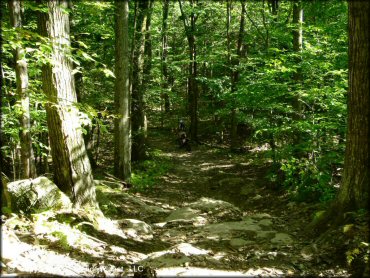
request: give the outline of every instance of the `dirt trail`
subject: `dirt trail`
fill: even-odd
[[[180,251],[181,256],[172,260],[162,260],[155,257],[144,261],[154,268],[163,268],[171,266],[187,266],[184,268],[172,269],[174,275],[190,275],[193,271],[191,267],[209,268],[200,272],[204,275],[211,275],[216,269],[234,271],[233,275],[308,275],[332,275],[336,274],[345,275],[345,271],[333,265],[333,259],[320,253],[311,243],[313,242],[305,233],[305,227],[309,222],[316,207],[289,201],[288,197],[282,192],[271,189],[265,177],[268,167],[265,163],[256,164],[257,150],[241,155],[231,154],[227,150],[221,150],[203,145],[197,146],[190,152],[178,148],[171,138],[161,135],[151,140],[151,146],[162,150],[162,155],[170,158],[174,166],[152,190],[146,192],[142,195],[156,202],[170,205],[174,210],[165,220],[164,230],[156,230],[156,235],[164,241],[170,242],[172,246],[187,244],[201,249],[184,257],[185,251]]]
[[[159,155],[170,161],[172,166],[150,190],[135,194],[120,187],[119,183],[106,178],[97,181],[97,198],[107,219],[98,227],[94,227],[86,218],[73,212],[51,211],[22,218],[16,215],[3,220],[2,228],[4,240],[2,247],[4,273],[35,273],[51,275],[126,276],[146,266],[156,270],[158,276],[231,276],[332,275],[347,276],[346,271],[338,266],[330,253],[322,253],[305,233],[305,228],[317,207],[290,201],[283,191],[272,190],[264,177],[269,166],[254,151],[244,154],[230,154],[227,149],[212,148],[205,145],[193,146],[191,153],[178,148],[172,134],[156,133],[151,135],[150,148],[161,150]]]

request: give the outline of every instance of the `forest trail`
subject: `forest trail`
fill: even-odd
[[[170,167],[149,189],[137,193],[121,188],[117,182],[106,176],[97,181],[97,196],[100,206],[108,220],[99,228],[94,227],[86,217],[63,211],[41,213],[22,218],[14,216],[6,220],[3,229],[6,271],[11,272],[61,275],[100,276],[128,276],[146,266],[155,269],[158,276],[247,276],[316,275],[330,276],[334,275],[347,276],[347,272],[337,265],[332,250],[319,250],[314,243],[305,233],[305,227],[311,220],[317,206],[289,201],[288,197],[279,191],[272,189],[265,177],[268,166],[256,149],[244,154],[230,154],[227,149],[210,147],[206,145],[193,146],[191,153],[177,147],[175,136],[161,132],[153,132],[149,145],[151,151],[157,152],[157,159],[167,161]]]
[[[155,237],[171,245],[166,252],[151,254],[144,262],[154,268],[161,275],[168,274],[182,276],[196,275],[211,276],[215,275],[246,276],[260,275],[265,276],[293,275],[331,275],[336,274],[345,275],[345,271],[334,266],[334,258],[319,252],[305,233],[305,226],[312,220],[312,216],[317,206],[310,206],[304,203],[291,202],[286,194],[273,189],[265,177],[269,167],[258,153],[261,149],[257,147],[246,154],[231,154],[227,149],[213,148],[206,145],[193,146],[190,153],[177,146],[172,134],[164,137],[163,133],[159,136],[153,136],[149,146],[161,150],[161,156],[169,158],[173,166],[152,189],[144,192],[141,196],[171,209],[164,222],[153,224]]]

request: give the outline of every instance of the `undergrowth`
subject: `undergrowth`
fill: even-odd
[[[131,181],[133,186],[132,191],[137,192],[141,192],[147,190],[151,188],[158,182],[159,178],[169,171],[172,166],[170,162],[169,158],[163,155],[162,151],[156,149],[153,150],[149,151],[149,159],[141,162],[137,162],[133,163],[132,168],[132,172]]]

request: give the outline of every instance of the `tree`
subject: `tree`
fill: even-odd
[[[241,58],[245,57],[246,52],[245,51],[245,47],[243,43],[244,36],[245,30],[245,15],[246,11],[245,4],[245,0],[241,0],[241,9],[239,31],[237,43],[236,56],[233,58],[229,58],[231,65],[232,69],[231,78],[231,93],[234,95],[237,89],[237,84],[240,78],[240,73],[237,67],[239,66]],[[231,149],[235,149],[237,144],[237,112],[236,105],[234,102],[231,113],[230,137],[231,141],[230,145]],[[228,27],[230,24],[231,2],[230,4],[228,0],[227,6],[228,22]],[[229,43],[229,33],[228,36],[228,51],[230,51]]]
[[[293,79],[294,85],[297,89],[295,90],[295,94],[293,97],[292,105],[294,110],[294,119],[298,121],[302,119],[302,107],[301,100],[299,95],[303,79],[302,72],[302,67],[301,65],[302,61],[301,56],[303,40],[303,32],[302,28],[303,20],[303,11],[302,4],[301,0],[295,0],[293,4],[293,26],[294,24],[293,33],[293,50],[296,56],[295,58],[296,66],[296,70],[293,74]],[[294,139],[294,144],[296,145],[300,143],[301,139],[299,132],[296,132]]]
[[[133,161],[137,161],[144,160],[146,156],[145,135],[145,116],[144,89],[142,85],[144,61],[145,37],[146,24],[148,17],[148,13],[150,1],[137,1],[135,7],[135,25],[133,45],[132,72],[132,98],[131,107],[132,119],[131,123],[132,125],[132,149],[131,156]]]
[[[39,30],[41,35],[49,38],[51,46],[51,51],[48,58],[49,61],[44,64],[42,68],[42,73],[43,91],[47,95],[48,101],[46,108],[51,151],[54,167],[54,178],[57,185],[61,190],[71,197],[75,206],[78,207],[85,205],[97,206],[95,198],[95,187],[90,163],[86,151],[76,106],[77,98],[75,88],[74,79],[72,75],[72,63],[70,59],[71,52],[70,48],[69,17],[66,11],[67,7],[67,0],[55,0],[47,2],[48,13],[40,13],[39,20]]]
[[[190,16],[185,13],[182,1],[179,0],[179,4],[181,12],[181,16],[185,30],[186,35],[188,42],[189,61],[188,72],[188,106],[190,117],[190,136],[192,140],[197,141],[198,131],[198,102],[199,94],[197,80],[197,63],[196,38],[195,34],[196,30],[196,21],[198,17],[194,11],[196,0],[190,0],[190,5],[191,9]]]
[[[345,212],[368,208],[369,199],[370,169],[370,96],[369,92],[370,56],[369,30],[370,26],[369,21],[370,3],[366,1],[349,1],[349,80],[348,103],[348,116],[345,159],[343,176],[340,189],[336,198],[328,210],[312,227],[318,231],[322,231],[326,229],[330,223],[339,224],[343,222]]]
[[[141,89],[143,93],[143,98],[144,120],[144,135],[147,139],[147,122],[146,107],[146,103],[145,96],[152,78],[151,76],[152,62],[152,49],[151,26],[151,21],[153,6],[154,1],[149,1],[148,9],[146,10],[147,16],[146,25],[145,23],[144,52],[143,54],[144,56],[141,85]]]
[[[167,63],[168,49],[168,25],[167,20],[168,22],[169,4],[169,0],[163,0],[163,7],[162,11],[163,11],[162,23],[161,38],[162,36],[161,55],[161,64],[162,84],[163,92],[161,96],[162,99],[163,97],[164,103],[164,110],[167,114],[170,110],[170,101],[168,93],[169,81],[169,76]],[[162,126],[163,124],[163,118],[162,120]]]
[[[21,150],[22,178],[36,178],[36,170],[30,128],[30,100],[28,88],[28,68],[26,58],[26,52],[24,48],[18,45],[14,51],[15,68],[16,76],[17,95],[20,101],[20,140]],[[18,0],[10,0],[8,3],[10,15],[11,26],[21,33],[22,24],[21,9],[21,2]],[[17,35],[19,39],[21,35]]]
[[[271,12],[274,18],[275,23],[277,21],[277,17],[279,5],[279,0],[270,0],[268,1],[270,6],[271,6]]]
[[[344,169],[343,178],[341,188],[336,201],[342,211],[354,210],[368,207],[369,197],[370,171],[370,95],[369,91],[370,57],[369,17],[370,11],[370,3],[366,1],[349,1],[349,81],[348,104],[348,120]]]
[[[115,143],[114,158],[115,163],[114,172],[116,176],[126,181],[130,181],[131,171],[131,139],[130,116],[129,66],[128,25],[128,18],[129,10],[128,1],[115,1],[116,16],[115,23],[115,94],[115,112],[117,116],[115,122],[114,145]]]

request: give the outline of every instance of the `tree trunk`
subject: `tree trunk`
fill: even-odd
[[[302,29],[303,19],[303,13],[302,4],[301,0],[294,0],[293,7],[293,23],[294,27],[293,32],[293,50],[296,56],[295,61],[297,66],[296,70],[293,75],[293,80],[296,94],[293,98],[292,102],[292,106],[294,110],[294,120],[299,121],[302,119],[302,104],[300,98],[299,92],[301,88],[303,80],[301,62],[302,64],[301,51],[302,53],[303,35]],[[294,145],[297,145],[301,143],[301,138],[300,133],[301,132],[297,131],[294,136]]]
[[[370,65],[369,46],[369,33],[370,27],[369,23],[370,3],[366,1],[349,1],[349,83],[348,106],[348,122],[346,144],[346,149],[342,185],[337,200],[338,205],[345,210],[354,210],[367,207],[369,199],[370,171],[370,118],[369,69]]]
[[[79,207],[83,205],[98,206],[95,197],[95,188],[90,163],[86,151],[77,110],[75,104],[77,100],[73,76],[72,75],[72,61],[68,58],[70,54],[69,17],[65,10],[67,7],[67,1],[63,0],[51,0],[46,3],[48,9],[48,13],[40,13],[39,18],[39,24],[40,34],[49,38],[52,44],[50,56],[51,63],[43,64],[42,71],[43,90],[49,99],[46,108],[51,151],[54,167],[54,178],[56,183],[61,190],[71,197],[75,207]]]
[[[115,0],[116,13],[115,30],[115,101],[115,113],[119,116],[115,121],[115,127],[114,140],[115,144],[114,161],[115,161],[114,170],[115,176],[129,182],[131,175],[131,140],[130,117],[130,102],[129,79],[129,62],[128,29],[128,21],[129,9],[128,0],[124,1]]]
[[[191,36],[189,42],[189,57],[190,61],[189,68],[189,87],[188,95],[189,93],[190,116],[190,128],[189,132],[192,140],[197,141],[198,129],[198,100],[199,96],[198,85],[196,80],[197,74],[197,64],[195,36]],[[194,22],[194,16],[191,16],[191,22]]]
[[[237,87],[236,87],[239,80],[240,75],[239,70],[235,68],[240,64],[240,59],[245,57],[245,51],[244,47],[243,42],[245,31],[244,24],[245,26],[245,15],[246,11],[245,4],[245,0],[241,1],[242,8],[241,10],[239,31],[237,45],[237,57],[233,59],[230,58],[232,68],[231,79],[231,92],[233,95],[236,91]],[[230,145],[231,149],[236,149],[238,144],[237,135],[237,123],[238,125],[236,104],[234,101],[232,104],[231,118],[230,137],[231,140]],[[229,13],[232,11],[230,9]]]
[[[25,57],[26,51],[20,46],[14,50],[17,93],[21,104],[20,127],[21,162],[22,166],[21,175],[22,178],[36,178],[36,169],[30,130],[30,101],[28,89],[28,69]],[[12,0],[8,2],[10,15],[11,25],[13,28],[18,29],[22,28],[21,8],[21,4],[19,0]]]
[[[163,8],[162,29],[162,45],[161,62],[162,80],[162,84],[163,92],[162,96],[164,103],[164,110],[165,114],[170,112],[170,100],[168,92],[169,86],[169,80],[167,63],[168,47],[168,37],[167,33],[168,29],[168,24],[167,24],[169,9],[169,0],[163,0]]]
[[[197,76],[197,63],[196,40],[195,34],[196,28],[195,24],[197,17],[193,11],[194,7],[194,0],[189,1],[192,8],[192,11],[190,15],[190,22],[188,21],[187,16],[184,12],[183,7],[182,1],[179,0],[179,4],[181,12],[181,17],[182,17],[185,30],[188,42],[189,49],[189,56],[190,62],[188,68],[189,72],[188,81],[188,107],[190,118],[190,131],[189,131],[191,139],[197,142],[198,130],[198,100],[199,96],[198,85],[196,80]]]
[[[150,1],[138,1],[136,8],[136,24],[134,38],[135,39],[134,46],[132,70],[132,100],[131,104],[132,118],[132,148],[131,155],[132,161],[144,160],[146,158],[145,133],[145,123],[144,100],[144,92],[142,87],[143,69],[144,59],[145,39],[144,35],[146,26],[148,8]]]
[[[310,228],[317,232],[323,232],[328,228],[330,224],[338,225],[342,224],[344,220],[345,212],[368,208],[369,200],[370,168],[370,113],[369,74],[370,60],[369,49],[370,45],[369,30],[370,26],[369,21],[370,3],[366,1],[349,1],[349,82],[348,105],[348,113],[346,147],[343,176],[340,189],[336,198],[325,214],[317,221],[311,224]]]
[[[151,28],[151,18],[153,6],[153,1],[149,1],[149,6],[146,12],[147,13],[147,17],[145,31],[144,53],[143,72],[143,78],[142,78],[140,86],[143,93],[144,127],[144,132],[145,140],[147,137],[147,126],[148,124],[146,112],[146,104],[145,97],[148,86],[151,82],[152,55],[152,51]]]

